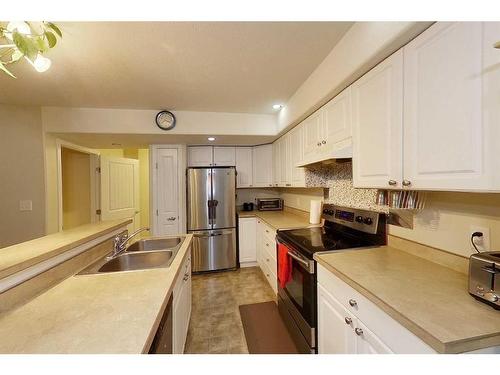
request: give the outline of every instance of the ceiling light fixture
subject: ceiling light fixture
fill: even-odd
[[[280,104],[275,104],[271,107],[273,107],[273,109],[278,110],[282,108],[284,106]]]
[[[54,24],[50,22],[36,22],[12,21],[5,26],[0,21],[0,70],[11,77],[16,78],[7,67],[7,65],[15,63],[23,57],[33,66],[36,71],[41,72],[47,71],[51,65],[51,61],[42,55],[57,44],[58,38],[62,38],[62,34],[59,28]]]
[[[216,138],[214,137],[208,137],[208,139],[207,137],[208,141],[212,142],[216,140]]]

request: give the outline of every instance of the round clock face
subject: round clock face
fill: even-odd
[[[174,128],[176,120],[174,115],[170,112],[165,110],[158,113],[156,117],[156,122],[157,126],[163,130],[170,130]]]

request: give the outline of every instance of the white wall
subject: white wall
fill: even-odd
[[[49,107],[42,107],[42,121],[46,132],[61,133],[94,133],[123,134],[127,133],[134,134],[165,134],[166,132],[158,128],[155,123],[155,117],[158,111],[152,110],[117,109],[81,108]],[[168,134],[196,134],[217,135],[221,134],[230,135],[246,134],[251,135],[273,135],[277,133],[276,115],[208,112],[174,111],[177,121],[176,127],[168,132]]]
[[[6,105],[0,104],[0,174],[1,178],[0,189],[0,248],[13,244],[26,241],[44,235],[45,209],[45,199],[43,147],[43,135],[42,131],[40,109],[35,107]],[[32,200],[32,211],[19,211],[19,200]]]
[[[278,131],[282,131],[287,128],[298,123],[378,63],[412,39],[428,27],[432,23],[424,22],[356,22],[349,30],[323,61],[300,87],[281,110],[278,117]]]

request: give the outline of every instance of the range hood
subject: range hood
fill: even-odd
[[[353,154],[352,141],[352,137],[347,139],[336,143],[332,149],[327,152],[322,153],[307,159],[305,159],[296,164],[297,167],[304,167],[313,164],[327,162],[325,163],[333,162],[337,159],[351,159]]]

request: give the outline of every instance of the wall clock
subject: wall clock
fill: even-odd
[[[169,111],[165,110],[159,112],[156,116],[156,123],[159,128],[163,130],[170,130],[174,128],[176,123],[176,119],[173,113]]]

